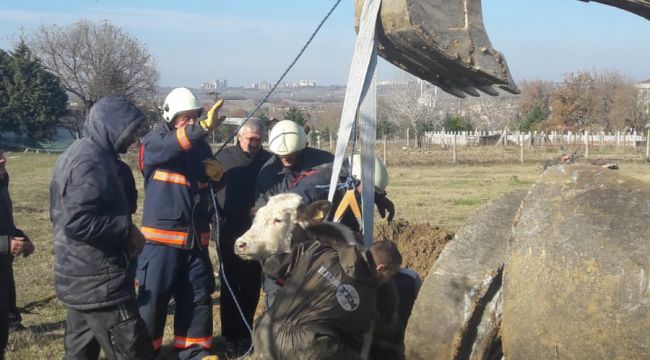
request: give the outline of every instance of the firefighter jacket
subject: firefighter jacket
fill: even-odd
[[[323,359],[356,358],[361,349],[364,334],[370,329],[370,324],[378,315],[376,303],[376,291],[378,284],[374,275],[374,267],[363,249],[352,245],[339,245],[335,247],[318,241],[307,241],[294,246],[290,254],[280,254],[268,257],[263,266],[265,274],[276,279],[283,278],[287,280],[279,292],[273,306],[261,315],[256,325],[254,345],[261,358],[284,359]]]
[[[334,155],[326,151],[308,147],[300,151],[298,164],[291,168],[284,167],[276,155],[272,156],[263,166],[258,175],[255,190],[256,201],[255,206],[259,208],[265,205],[271,196],[287,192],[300,178],[303,171],[310,169],[322,164],[334,162]]]
[[[50,185],[50,218],[54,226],[55,278],[55,287],[57,298],[68,307],[77,310],[89,310],[115,305],[134,298],[133,282],[135,273],[133,267],[129,268],[128,249],[132,224],[130,210],[122,183],[118,176],[118,150],[143,122],[144,116],[140,110],[122,97],[110,96],[99,100],[91,109],[83,129],[83,138],[75,141],[57,160]]]
[[[309,204],[315,201],[322,200],[327,200],[329,192],[329,188],[333,165],[333,163],[329,162],[303,171],[289,187],[288,192],[294,193],[300,195],[304,204]],[[328,215],[327,221],[331,221],[347,189],[344,184],[348,181],[348,164],[345,160],[339,176],[339,185],[333,198],[332,205],[332,209]],[[344,214],[342,218],[339,222],[347,226],[355,233],[360,233],[361,229],[360,225],[352,212],[348,210]],[[355,195],[357,199],[357,203],[361,206],[361,198],[358,192]],[[353,181],[352,186],[356,186],[359,182]]]
[[[141,231],[149,243],[162,244],[178,248],[189,249],[201,246],[206,248],[209,243],[210,204],[208,179],[202,161],[211,157],[211,149],[204,139],[207,133],[197,123],[178,129],[171,129],[164,123],[152,131],[144,138],[141,163],[141,167],[145,180],[145,194],[143,216]]]

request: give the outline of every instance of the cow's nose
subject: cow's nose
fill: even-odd
[[[244,249],[247,245],[245,241],[237,241],[235,245],[236,245],[236,248],[240,250],[240,251]]]

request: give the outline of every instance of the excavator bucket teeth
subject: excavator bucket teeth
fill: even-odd
[[[383,58],[406,71],[439,87],[445,91],[459,97],[466,95],[479,96],[478,90],[490,95],[497,95],[496,87],[512,93],[520,93],[511,76],[505,59],[502,54],[493,48],[483,26],[481,0],[382,0],[377,30],[378,52]],[[357,25],[364,0],[357,0],[356,5]]]

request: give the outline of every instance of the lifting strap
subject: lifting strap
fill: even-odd
[[[338,134],[335,156],[329,190],[328,199],[332,203],[345,153],[351,135],[351,131],[358,109],[361,125],[361,136],[362,202],[364,243],[367,249],[372,242],[374,191],[374,140],[376,136],[376,106],[374,81],[377,56],[376,28],[381,0],[366,0],[363,5],[360,25],[347,83],[346,91]]]

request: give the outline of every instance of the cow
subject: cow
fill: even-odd
[[[266,205],[256,210],[251,228],[236,241],[234,247],[234,252],[244,260],[254,260],[263,264],[269,256],[281,254],[288,254],[292,246],[305,241],[310,238],[328,242],[332,244],[338,242],[354,244],[355,237],[351,230],[341,224],[329,223],[323,223],[331,207],[329,201],[316,201],[308,205],[303,205],[301,196],[293,193],[286,193],[271,197]],[[262,288],[265,294],[265,302],[264,307],[267,309],[271,307],[283,281],[279,279],[273,279],[265,275],[263,279]]]
[[[379,275],[381,269],[374,261],[371,254],[361,246],[353,232],[342,224],[324,222],[331,205],[326,201],[318,201],[305,206],[301,201],[302,197],[295,194],[280,194],[270,198],[267,204],[256,212],[251,228],[235,242],[235,253],[244,259],[261,261],[265,276],[265,292],[272,284],[275,292],[267,292],[267,298],[274,299],[257,321],[253,338],[257,358],[358,358],[364,343],[370,344],[373,322],[380,317],[388,322],[394,318],[396,309],[396,293],[381,292],[385,295],[381,299],[376,295],[385,287],[394,285]]]
[[[284,253],[289,253],[292,245],[304,241],[310,236],[316,236],[320,240],[332,243],[339,242],[354,244],[358,243],[352,231],[342,225],[333,223],[323,223],[331,207],[330,203],[326,201],[317,201],[305,206],[300,195],[289,193],[272,196],[266,205],[255,212],[253,223],[250,229],[236,241],[234,250],[236,254],[245,260],[255,260],[263,263],[268,256]]]

